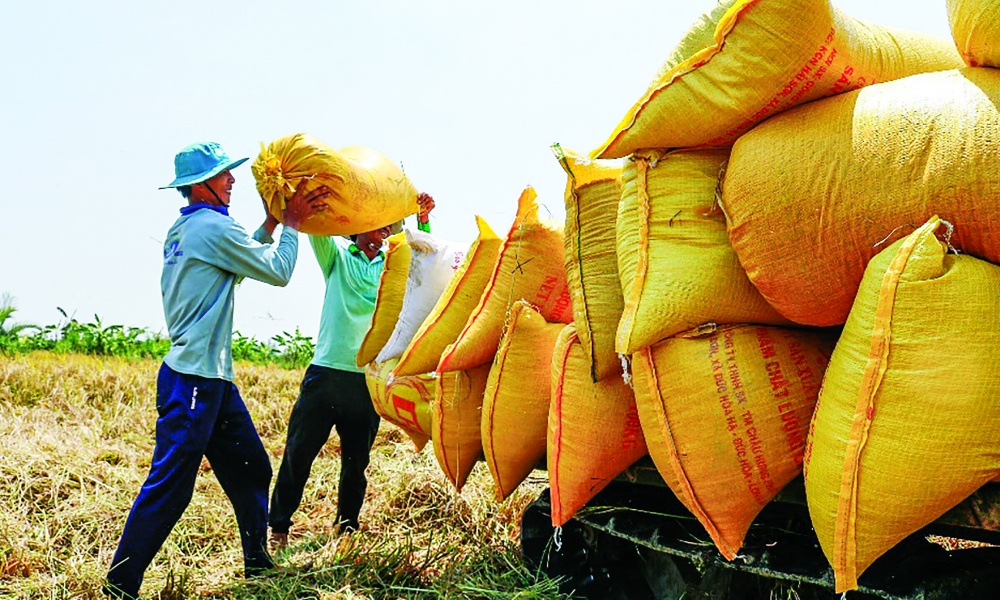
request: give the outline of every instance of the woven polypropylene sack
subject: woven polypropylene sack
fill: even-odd
[[[590,362],[594,381],[622,373],[620,363],[614,349],[615,334],[622,311],[623,302],[618,274],[615,240],[615,222],[621,195],[621,165],[607,161],[593,160],[572,151],[562,149],[558,144],[553,146],[553,152],[568,175],[564,197],[566,210],[565,237],[565,270],[573,306],[573,321],[582,346]]]
[[[828,0],[723,0],[692,27],[659,71],[653,82],[594,155],[603,158],[623,157],[641,148],[727,147],[758,122],[797,105],[874,83],[896,79],[917,73],[961,67],[962,61],[951,41],[919,33],[883,27],[854,19],[833,7]]]
[[[822,548],[835,571],[837,592],[857,589],[857,579],[873,561],[906,536],[930,523],[1000,473],[1000,302],[1000,267],[965,255],[954,255],[934,234],[948,235],[936,216],[910,235],[885,249],[870,262],[839,343],[832,357],[810,430],[805,462],[806,495],[812,522]]]
[[[326,201],[327,209],[305,220],[300,227],[300,232],[319,235],[347,235],[363,233],[390,225],[418,211],[417,191],[396,163],[371,148],[352,146],[334,150],[308,134],[300,133],[276,139],[267,145],[261,144],[261,152],[251,166],[258,190],[270,213],[280,220],[284,208],[301,182],[308,191],[325,184],[332,192]]]
[[[964,252],[994,262],[1000,261],[1000,154],[996,150],[1000,132],[1000,70],[969,68],[919,75],[811,103],[775,117],[743,136],[734,147],[724,179],[722,201],[727,217],[730,240],[750,278],[772,306],[792,321],[808,325],[829,326],[844,324],[867,263],[882,248],[905,235],[935,212],[956,226],[952,244]]]
[[[392,334],[398,320],[402,308],[410,262],[410,250],[405,234],[400,233],[388,237],[388,246],[381,275],[371,322],[357,354],[356,363],[360,368],[372,363]]]
[[[478,304],[494,270],[503,240],[497,236],[485,221],[476,216],[479,233],[458,270],[452,278],[436,304],[419,328],[403,353],[394,371],[398,375],[406,375],[432,371],[437,367],[442,353],[449,344],[455,342],[472,312]]]
[[[501,249],[489,283],[456,341],[443,351],[437,371],[464,370],[490,362],[495,355],[499,341],[505,327],[508,311],[515,301],[523,299],[534,305],[548,322],[568,323],[572,321],[572,302],[566,281],[566,275],[563,263],[563,224],[540,216],[536,192],[529,186],[519,197],[517,214]]]
[[[460,491],[464,485],[476,462],[483,457],[481,435],[481,415],[484,393],[490,365],[486,364],[468,370],[437,373],[438,385],[432,409],[432,423],[431,436],[436,459],[447,479]]]
[[[967,65],[975,67],[1000,67],[1000,4],[993,0],[947,0],[948,18],[955,43],[963,59]]]
[[[396,324],[389,338],[376,357],[376,362],[384,362],[392,358],[399,358],[409,345],[456,275],[468,251],[468,246],[443,240],[428,233],[406,230],[405,235],[410,251],[410,265],[408,270],[406,288]]]
[[[393,377],[391,372],[397,361],[393,359],[384,363],[371,363],[365,366],[366,381],[372,401],[377,413],[384,419],[400,428],[414,443],[417,453],[421,450],[430,438],[431,426],[431,404],[436,392],[437,381],[433,373],[402,377]]]
[[[512,306],[509,326],[501,341],[490,371],[484,394],[482,420],[482,443],[486,463],[494,479],[497,501],[503,501],[539,465],[545,456],[548,415],[551,396],[550,389],[552,356],[556,341],[564,325],[549,323],[526,301],[518,301]]]
[[[546,458],[551,492],[551,514],[553,526],[561,526],[609,483],[648,452],[640,424],[632,389],[618,375],[594,383],[591,376],[589,363],[572,324],[564,326],[552,355],[552,394],[548,425]]]
[[[728,157],[728,150],[645,151],[634,154],[625,165],[623,194],[617,218],[616,237],[619,277],[625,300],[616,335],[617,353],[629,355],[662,339],[708,322],[731,323],[788,324],[765,300],[749,280],[729,241],[724,216],[716,201],[720,173]]]
[[[760,326],[730,325],[721,327],[705,327],[664,340],[633,354],[632,363],[636,400],[649,451],[660,474],[684,505],[698,518],[723,556],[732,561],[741,547],[747,530],[758,513],[787,483],[801,472],[808,426],[835,338],[830,333]]]

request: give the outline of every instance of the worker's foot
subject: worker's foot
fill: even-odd
[[[276,553],[288,546],[288,533],[273,532],[272,530],[270,538],[270,549],[272,553]]]
[[[262,552],[244,562],[244,574],[247,579],[252,578],[259,577],[275,568],[274,562],[268,553]]]
[[[106,582],[102,588],[102,592],[104,596],[118,600],[137,600],[138,598],[137,594],[133,594],[126,591],[114,583]]]
[[[338,534],[340,535],[351,534],[357,532],[359,528],[359,524],[357,520],[345,520],[341,521],[338,527]]]
[[[298,575],[302,573],[302,568],[280,565],[274,565],[266,569],[249,571],[245,571],[247,579],[261,580],[276,579]]]

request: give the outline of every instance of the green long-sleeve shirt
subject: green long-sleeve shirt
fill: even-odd
[[[351,242],[341,237],[315,236],[310,235],[309,240],[326,282],[326,289],[320,321],[316,348],[312,364],[350,372],[364,372],[356,363],[356,356],[371,321],[385,258],[383,251],[369,261],[366,255]],[[429,223],[418,223],[418,229],[430,233]]]

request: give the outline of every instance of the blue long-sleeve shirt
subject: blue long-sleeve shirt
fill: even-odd
[[[180,373],[233,381],[232,352],[233,309],[235,285],[246,276],[278,287],[286,285],[292,276],[298,253],[298,231],[285,225],[276,245],[263,227],[251,237],[243,227],[229,216],[208,208],[181,215],[169,230],[164,245],[164,259],[161,281],[162,301],[172,347],[163,360],[169,367]]]

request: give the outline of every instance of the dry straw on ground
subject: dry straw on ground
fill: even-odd
[[[545,475],[533,477],[502,505],[493,500],[492,480],[481,463],[460,496],[443,477],[428,446],[418,455],[407,438],[383,422],[373,453],[362,530],[351,536],[335,537],[336,486],[339,470],[337,440],[329,442],[316,462],[288,547],[276,557],[287,572],[260,582],[244,582],[236,526],[232,511],[207,462],[203,462],[193,501],[149,569],[143,589],[146,598],[558,598],[554,583],[522,567],[518,547],[520,511],[545,487]],[[148,470],[153,447],[155,378],[159,362],[36,353],[0,358],[0,598],[96,598],[130,506]],[[302,372],[239,363],[236,379],[276,469],[282,452],[288,414],[297,394]]]

